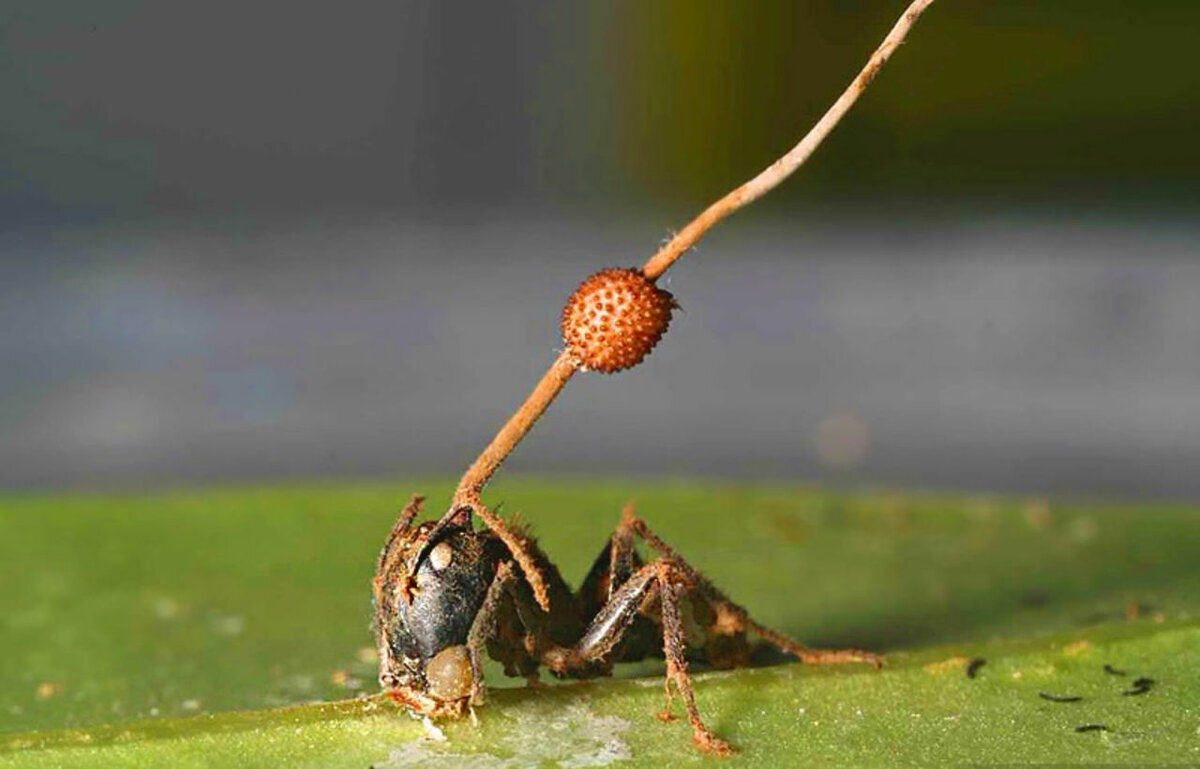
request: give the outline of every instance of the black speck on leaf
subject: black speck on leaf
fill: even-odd
[[[1147,677],[1139,677],[1132,682],[1132,687],[1122,691],[1122,695],[1129,696],[1135,696],[1144,694],[1150,691],[1155,681]]]

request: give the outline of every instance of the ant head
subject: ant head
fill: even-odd
[[[476,682],[467,641],[473,622],[478,615],[503,553],[503,546],[485,532],[474,532],[470,525],[470,508],[436,523],[429,521],[400,531],[383,554],[375,583],[376,629],[380,655],[380,684],[393,698],[426,715],[457,715],[465,711]]]

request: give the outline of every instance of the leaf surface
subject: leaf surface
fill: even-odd
[[[873,491],[843,492],[796,486],[519,480],[496,483],[488,499],[522,513],[570,581],[580,579],[630,498],[653,529],[758,618],[814,646],[860,646],[888,653],[882,673],[859,666],[821,669],[792,664],[698,675],[699,705],[713,729],[740,747],[732,766],[996,762],[1200,762],[1200,572],[1200,513],[1183,505],[1099,503]],[[493,691],[477,723],[442,724],[446,740],[376,697],[370,647],[368,585],[377,548],[410,491],[432,492],[429,510],[438,512],[452,483],[434,479],[405,484],[222,489],[146,494],[6,496],[0,505],[0,767],[13,766],[641,766],[701,764],[682,718],[666,725],[653,716],[662,708],[661,663],[628,666],[613,680],[525,689],[489,670]],[[1142,675],[1155,681],[1144,693],[1122,694]],[[1080,695],[1078,703],[1050,702],[1038,693]],[[965,666],[975,656],[988,661],[968,679]]]

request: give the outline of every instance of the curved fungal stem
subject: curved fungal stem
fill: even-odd
[[[805,162],[854,104],[892,54],[901,44],[915,22],[933,0],[914,0],[902,15],[859,73],[834,103],[802,139],[790,150],[757,175],[712,204],[664,244],[643,266],[642,271],[652,281],[660,276],[716,223],[775,188]]]
[[[913,0],[859,73],[828,110],[796,145],[760,173],[709,206],[660,248],[642,267],[642,273],[653,281],[661,276],[716,223],[772,190],[804,163],[850,109],[905,38],[921,14],[935,0]],[[580,366],[568,350],[563,350],[519,409],[513,414],[462,477],[447,516],[453,515],[458,508],[479,499],[480,493],[500,465],[532,427]],[[517,542],[516,534],[504,528],[501,520],[493,515],[487,522],[497,533]]]
[[[454,496],[455,506],[468,503],[472,497],[477,497],[500,465],[539,418],[579,367],[571,354],[565,350],[560,353],[523,404],[509,419],[461,478]]]

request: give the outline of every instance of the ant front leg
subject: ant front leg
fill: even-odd
[[[500,615],[506,607],[504,600],[510,590],[515,577],[511,562],[506,561],[499,564],[495,575],[489,587],[483,603],[471,626],[467,640],[473,680],[470,696],[470,705],[477,706],[483,704],[486,690],[482,666],[488,640],[498,637]]]

